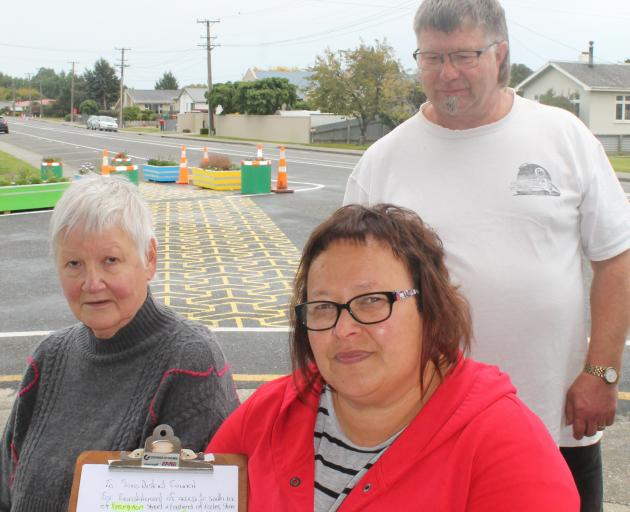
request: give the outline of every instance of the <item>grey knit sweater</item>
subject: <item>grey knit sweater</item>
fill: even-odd
[[[51,335],[42,342],[32,356],[2,438],[0,457],[0,512],[66,512],[75,461],[83,450],[132,450],[141,446],[157,424],[170,424],[184,447],[198,451],[203,450],[224,419],[237,407],[238,401],[231,376],[220,348],[209,331],[203,326],[184,319],[168,308],[155,302],[150,294],[133,320],[109,340],[98,340],[84,324],[78,324]]]

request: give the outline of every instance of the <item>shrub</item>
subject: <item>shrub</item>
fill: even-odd
[[[60,161],[58,158],[49,156],[47,157],[42,158],[42,162],[45,163],[61,162]]]
[[[209,129],[207,128],[201,128],[200,131],[200,135],[208,135],[209,133]]]
[[[5,179],[0,178],[0,187],[6,186],[10,186],[11,184],[11,182]]]
[[[149,159],[147,162],[148,165],[159,166],[175,166],[179,165],[179,164],[173,161],[159,158],[152,158],[154,159]]]
[[[191,130],[189,129],[183,129],[183,133],[191,133]]]
[[[93,100],[88,99],[80,103],[79,110],[82,114],[88,115],[92,115],[97,113],[98,111],[98,104]]]
[[[38,184],[42,183],[42,182],[41,178],[37,177],[33,177],[30,179],[30,183],[33,184]]]
[[[225,170],[238,169],[239,167],[232,164],[229,156],[224,154],[210,153],[207,160],[203,159],[199,166],[199,167],[206,170]]]

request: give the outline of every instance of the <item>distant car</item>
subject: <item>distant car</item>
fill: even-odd
[[[113,118],[108,116],[90,116],[87,121],[87,128],[95,130],[118,131],[118,126],[117,121]]]
[[[0,132],[4,132],[8,134],[9,132],[8,122],[7,121],[4,117],[0,116]]]

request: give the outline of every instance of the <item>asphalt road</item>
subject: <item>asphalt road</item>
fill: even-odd
[[[202,238],[215,238],[213,243],[220,245],[225,240],[220,232],[226,214],[242,224],[251,225],[253,231],[275,231],[260,238],[253,250],[250,242],[242,241],[253,259],[265,259],[273,251],[274,270],[280,278],[275,289],[261,291],[258,305],[265,303],[265,311],[272,310],[273,318],[254,325],[247,315],[259,311],[256,304],[239,304],[236,298],[229,304],[235,309],[243,308],[242,319],[198,317],[213,327],[238,379],[237,386],[243,391],[255,388],[270,377],[289,372],[286,304],[293,269],[310,231],[341,204],[347,177],[360,156],[354,155],[288,148],[287,161],[290,188],[297,190],[295,194],[263,195],[242,198],[239,193],[210,193],[206,196],[187,191],[193,187],[142,184],[141,188],[156,215],[161,259],[188,258],[199,275],[214,267],[213,259],[204,258],[211,248],[203,245],[203,257],[191,249],[171,247],[163,230],[175,219],[194,219],[197,225],[203,210],[212,210],[209,221],[214,233],[204,232]],[[50,211],[0,216],[0,388],[15,390],[25,367],[25,360],[42,337],[42,333],[58,329],[75,321],[61,293],[53,268],[47,244],[47,227]],[[31,121],[26,122],[12,121],[10,135],[0,137],[0,145],[4,142],[36,161],[43,156],[54,156],[64,161],[64,174],[71,174],[83,163],[90,162],[99,167],[103,148],[110,152],[125,151],[139,165],[152,157],[179,161],[181,144],[186,144],[189,163],[194,166],[200,161],[204,144],[213,152],[228,154],[234,162],[255,157],[255,146],[249,143],[237,144],[166,138],[146,134],[94,132],[70,125]],[[625,350],[618,416],[627,435],[630,417],[630,350]],[[177,294],[164,284],[170,277],[163,268],[158,273],[154,289],[159,297],[178,308]],[[222,291],[204,281],[199,283],[200,303]],[[275,172],[279,153],[276,144],[264,144],[264,156],[273,160]],[[235,267],[233,278],[237,280],[244,269]],[[626,192],[630,192],[630,182],[622,182]],[[197,247],[198,241],[189,240],[188,247]],[[620,442],[619,448],[627,451],[627,443]],[[588,287],[590,276],[588,270],[584,285]]]

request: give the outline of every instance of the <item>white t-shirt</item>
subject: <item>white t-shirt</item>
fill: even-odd
[[[540,416],[560,446],[588,445],[598,440],[601,434],[578,441],[572,438],[572,428],[565,425],[564,410],[566,392],[583,367],[587,349],[586,312],[581,261],[582,252],[590,261],[610,259],[630,248],[630,206],[599,142],[573,114],[516,96],[511,111],[498,122],[469,130],[450,130],[429,122],[421,111],[368,149],[348,180],[344,203],[376,204],[386,202],[414,209],[441,236],[451,277],[471,303],[475,336],[471,357],[498,366],[510,375],[522,400]]]

